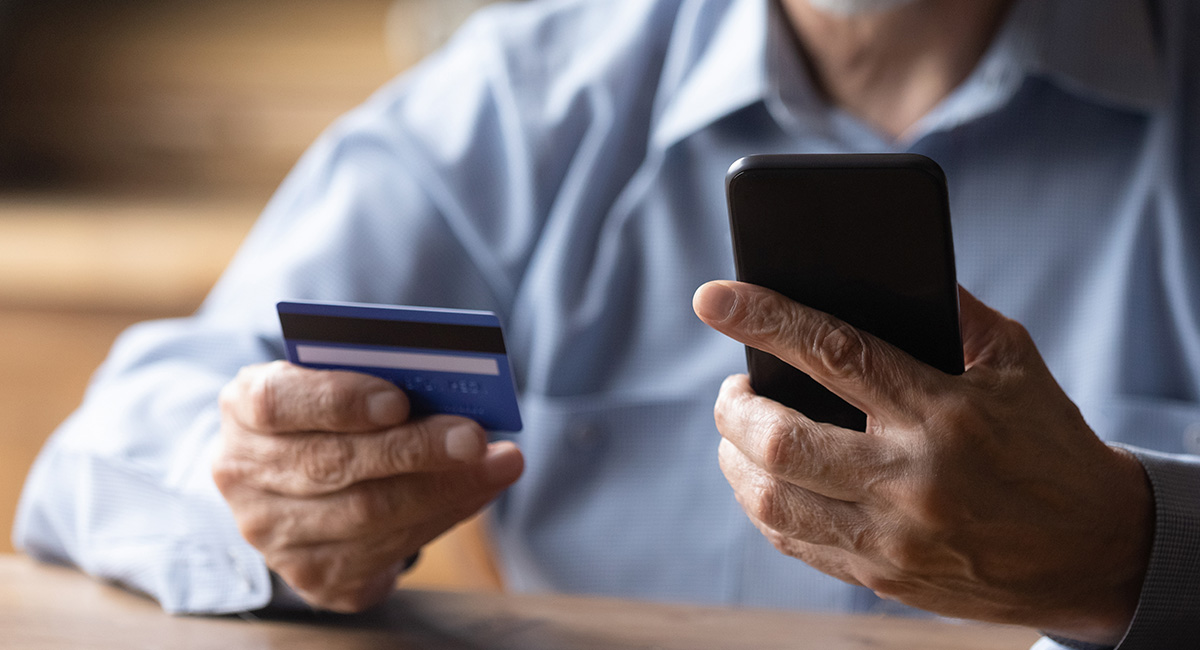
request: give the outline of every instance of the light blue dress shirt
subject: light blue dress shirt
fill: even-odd
[[[1149,578],[1126,648],[1153,647],[1171,633],[1195,633],[1200,614],[1200,462],[1200,442],[1200,130],[1200,3],[1127,0],[1032,0],[1018,3],[974,73],[898,143],[890,141],[818,98],[772,4],[762,0],[558,0],[491,8],[473,19],[447,47],[333,126],[300,161],[201,310],[192,318],[141,324],[121,336],[82,405],[50,440],[29,478],[16,525],[16,544],[38,557],[68,562],[150,594],[172,612],[226,612],[259,608],[271,599],[270,578],[259,554],[242,540],[208,473],[218,430],[217,393],[242,365],[282,357],[274,301],[295,297],[493,309],[504,320],[527,428],[515,436],[527,455],[527,473],[491,509],[500,561],[512,588],[834,611],[901,611],[863,589],[847,586],[775,551],[745,518],[717,466],[712,404],[722,378],[744,370],[743,348],[702,325],[689,308],[692,293],[703,281],[734,276],[722,186],[730,162],[749,153],[915,151],[939,161],[949,181],[960,282],[982,299],[1027,326],[1059,381],[1103,439],[1161,453],[1138,452],[1154,484],[1159,518]]]

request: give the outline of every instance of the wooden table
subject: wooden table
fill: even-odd
[[[190,649],[303,650],[307,649],[556,650],[599,649],[634,650],[768,650],[775,649],[866,650],[1014,650],[1028,648],[1037,636],[1032,631],[1007,627],[870,617],[652,604],[597,598],[504,595],[425,591],[400,592],[373,612],[354,616],[312,615],[245,620],[237,617],[175,617],[164,614],[152,601],[105,585],[67,569],[39,565],[23,557],[0,554],[0,647],[11,650]]]

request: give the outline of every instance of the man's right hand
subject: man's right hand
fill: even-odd
[[[283,361],[246,367],[220,392],[222,446],[213,466],[214,481],[230,505],[242,535],[265,556],[267,565],[310,605],[340,612],[360,611],[386,598],[406,563],[423,545],[482,508],[519,477],[524,467],[521,452],[512,442],[487,443],[483,429],[469,419],[441,415],[409,420],[409,403],[403,392],[385,380],[357,373],[306,369]]]

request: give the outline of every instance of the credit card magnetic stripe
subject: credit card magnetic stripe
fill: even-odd
[[[467,352],[506,354],[502,333],[498,325],[486,326],[438,323],[293,313],[280,311],[281,327],[289,339],[380,346],[394,346],[402,344],[406,348],[451,349]]]
[[[349,370],[378,376],[399,386],[408,394],[414,415],[443,413],[475,418],[484,428],[495,431],[519,431],[522,427],[510,366],[507,358],[499,319],[491,312],[384,305],[306,301],[282,301],[277,306],[289,362],[320,369]]]

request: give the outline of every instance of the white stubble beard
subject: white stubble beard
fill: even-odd
[[[806,0],[810,5],[817,10],[841,16],[850,16],[885,11],[913,2],[915,0]]]

